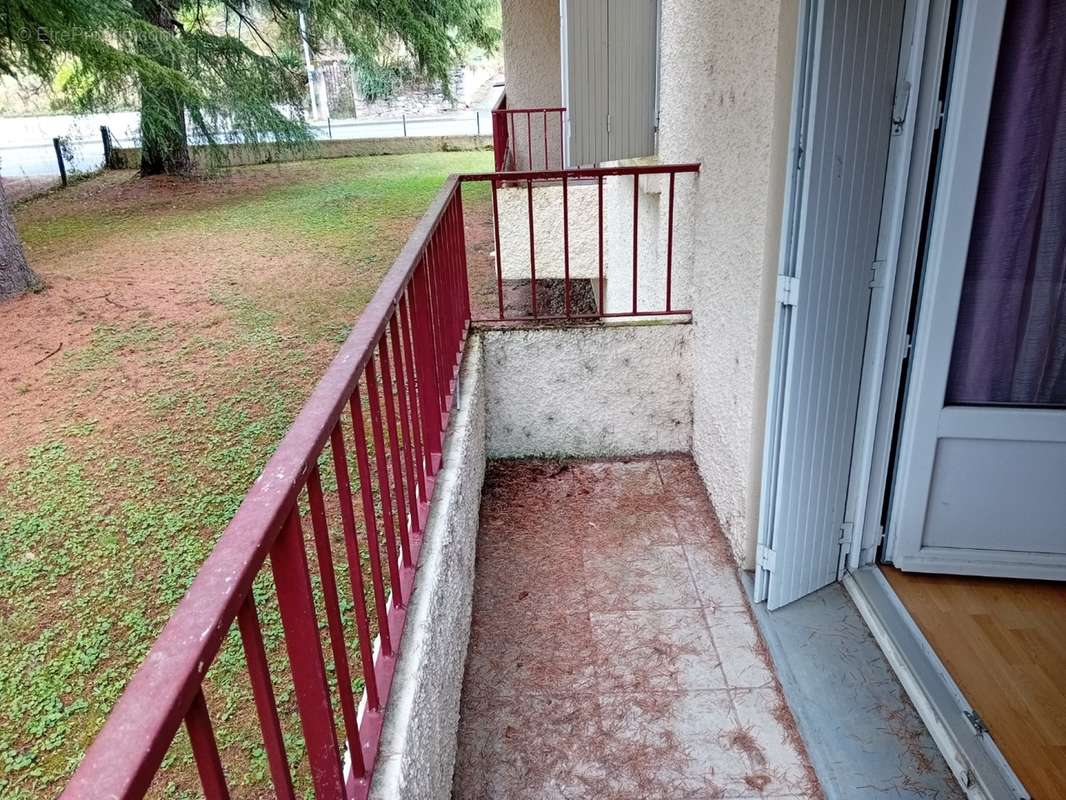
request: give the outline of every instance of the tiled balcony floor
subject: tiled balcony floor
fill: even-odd
[[[679,457],[617,462],[496,462],[486,477],[479,536],[472,633],[464,683],[454,797],[460,800],[540,798],[736,798],[817,797],[818,789],[745,604],[732,561],[691,460]]]

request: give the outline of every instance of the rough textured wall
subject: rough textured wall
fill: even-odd
[[[691,326],[687,324],[629,323],[615,325],[487,331],[482,333],[488,413],[487,446],[489,457],[513,457],[543,455],[608,456],[661,452],[687,451],[691,445],[692,401]]]
[[[527,188],[523,185],[502,187],[497,192],[502,273],[505,279],[529,280],[531,274],[530,263],[528,208],[529,202]],[[571,278],[595,278],[599,273],[597,187],[593,184],[571,184],[568,188],[568,203],[570,272]],[[548,184],[533,187],[534,228],[534,253],[538,278],[564,278],[564,256],[562,190],[561,184]]]
[[[381,739],[381,748],[370,795],[375,800],[391,800],[402,797],[446,800],[450,797],[458,728],[459,706],[469,633],[474,575],[474,560],[485,459],[485,399],[481,347],[476,336],[467,343],[460,380],[458,410],[453,416],[445,449],[445,461],[438,476],[398,660]]]
[[[637,311],[663,311],[666,306],[666,211],[668,200],[668,176],[646,175],[637,179]],[[605,311],[612,313],[629,313],[633,307],[633,236],[634,214],[633,176],[613,176],[605,179],[605,214],[606,286]],[[642,165],[658,161],[653,157],[614,162],[626,165]],[[684,308],[677,301],[679,294],[673,290],[674,308]]]
[[[674,245],[680,279],[690,296],[693,310],[694,387],[693,453],[731,543],[745,567],[752,566],[765,398],[766,346],[771,335],[772,305],[764,301],[774,282],[780,214],[781,126],[787,131],[795,31],[796,3],[765,0],[737,3],[730,0],[662,0],[660,156],[661,161],[702,161],[701,175],[677,195],[678,230],[683,232]]]
[[[540,108],[562,106],[562,94],[559,0],[502,0],[502,35],[507,101],[508,108]],[[532,127],[532,143],[529,139],[526,117],[515,117],[512,146],[520,169],[528,169],[530,153],[536,168],[543,168],[545,129],[548,140],[547,150],[551,168],[558,168],[558,117],[554,114],[547,117],[534,114],[527,124]]]

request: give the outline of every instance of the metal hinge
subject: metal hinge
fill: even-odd
[[[944,105],[943,100],[939,100],[934,123],[934,130],[938,130],[941,126],[944,118]]]
[[[782,305],[789,306],[796,306],[798,298],[798,278],[791,276],[779,275],[777,287],[777,299]]]
[[[852,542],[854,529],[854,522],[843,522],[840,526],[840,535],[837,543],[846,547]]]
[[[606,122],[607,132],[609,135],[611,132],[611,116],[609,113],[606,118]]]
[[[912,349],[912,338],[911,334],[907,334],[904,346],[902,355],[901,360],[906,360],[910,357]]]
[[[891,132],[893,136],[901,134],[906,121],[911,91],[911,85],[909,81],[905,81],[903,85],[896,90],[892,112],[892,123]]]
[[[885,261],[879,260],[872,263],[871,269],[873,274],[869,286],[871,288],[880,288],[884,286],[884,271]]]
[[[977,712],[971,709],[962,711],[964,716],[974,730],[975,734],[979,736],[989,735],[989,729]]]
[[[769,572],[773,572],[775,568],[776,555],[773,549],[761,544],[757,547],[756,561],[757,566]]]

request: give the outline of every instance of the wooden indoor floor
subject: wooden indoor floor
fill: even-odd
[[[966,697],[988,726],[993,738],[1034,800],[1056,800],[1066,797],[1066,583],[978,578],[907,573],[884,565],[883,572]]]

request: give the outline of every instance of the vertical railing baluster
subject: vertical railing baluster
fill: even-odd
[[[603,175],[597,175],[598,191],[598,265],[600,314],[605,314],[605,270],[604,247],[604,210],[603,206],[604,198],[604,192]]]
[[[367,544],[381,643],[381,654],[387,657],[392,655],[393,650],[385,597],[385,586],[381,563],[376,513],[372,490],[372,481],[360,392],[358,384],[350,399],[350,405],[355,441],[359,482]]]
[[[337,421],[331,434],[331,448],[342,523],[342,530],[348,563],[349,578],[355,609],[361,662],[368,707],[375,711],[380,710],[380,700],[373,660],[372,638],[367,607],[361,555],[358,540],[346,451],[341,423]],[[372,586],[378,615],[384,613],[384,596],[378,604],[377,586]],[[382,642],[388,641],[387,627]]]
[[[414,354],[418,362],[418,392],[421,405],[421,414],[425,436],[423,443],[427,478],[435,474],[434,458],[439,456],[441,450],[439,405],[437,395],[431,312],[428,301],[428,262],[424,259],[416,269],[412,284],[415,293],[412,299],[412,330]]]
[[[548,127],[547,119],[549,111],[542,111],[543,133],[544,169],[545,171],[549,170],[548,139],[547,131]]]
[[[294,506],[270,555],[282,623],[307,755],[317,800],[342,800],[344,793],[342,770],[311,585],[298,511]]]
[[[559,170],[565,169],[565,127],[564,116],[565,110],[559,109]]]
[[[448,378],[444,369],[445,355],[445,335],[447,310],[446,305],[446,292],[442,284],[442,264],[444,255],[438,227],[434,232],[431,242],[431,256],[428,266],[428,274],[432,300],[432,313],[435,348],[435,368],[437,377],[438,405],[441,413],[445,411],[446,404],[445,400],[448,389]]]
[[[209,712],[201,687],[197,691],[185,718],[185,722],[191,745],[205,800],[228,800],[229,794],[222,765],[212,727]]]
[[[471,302],[469,286],[469,272],[467,256],[467,248],[465,236],[465,218],[462,194],[462,184],[457,184],[455,199],[457,220],[457,231],[459,239],[459,247],[457,255],[459,260],[460,278],[460,297],[462,314],[460,329],[460,335],[464,331],[471,319]]]
[[[363,777],[366,773],[357,716],[357,706],[353,693],[351,676],[346,647],[325,509],[318,465],[314,463],[308,476],[307,491],[312,523],[312,530],[325,608],[345,732],[351,753],[353,774],[357,777]]]
[[[517,154],[518,140],[516,134],[516,114],[508,111],[508,117],[510,121],[511,129],[511,134],[510,138],[509,149],[512,154],[513,166],[516,170],[518,168],[517,159]]]
[[[639,199],[639,175],[633,174],[633,226],[632,249],[632,313],[636,315],[638,308],[638,221]]]
[[[267,754],[267,758],[276,797],[280,800],[295,800],[295,796],[271,679],[253,594],[249,592],[238,615],[238,625],[245,655],[254,700]]]
[[[394,367],[396,379],[396,397],[399,411],[402,460],[405,476],[406,499],[411,528],[410,532],[412,539],[422,534],[418,510],[417,488],[413,453],[414,447],[407,388],[405,376],[405,358],[400,336],[400,324],[398,304],[389,322],[389,331],[394,359]],[[405,566],[411,566],[410,558],[413,557],[405,543]]]
[[[564,255],[564,298],[565,316],[571,318],[571,292],[570,269],[569,226],[568,199],[568,180],[565,173],[562,178],[563,243]]]
[[[527,170],[533,170],[532,153],[532,146],[531,111],[526,111],[527,133],[527,141],[528,153]]]
[[[504,320],[504,299],[502,265],[502,255],[500,247],[500,232],[498,198],[498,182],[493,178],[491,185],[493,223],[497,280],[498,315],[500,320]]]
[[[671,171],[669,177],[668,221],[667,232],[666,286],[666,301],[665,305],[667,313],[672,310],[672,269],[675,189],[675,181],[676,173]]]
[[[531,311],[534,318],[538,317],[537,302],[537,287],[536,278],[535,247],[534,216],[533,199],[532,180],[527,178],[527,202],[530,252],[531,282]]]
[[[429,502],[426,481],[426,474],[428,467],[424,450],[425,430],[424,408],[420,403],[418,382],[415,373],[415,358],[412,352],[412,322],[408,311],[409,297],[414,295],[413,279],[400,299],[399,308],[402,340],[406,373],[409,406],[410,410],[415,461],[415,474],[419,496],[423,502]]]
[[[386,445],[384,438],[377,374],[378,370],[373,357],[367,363],[364,375],[374,448],[376,480],[380,502],[383,530],[386,548],[386,557],[394,606],[401,609],[406,605],[400,577],[395,525],[392,506],[392,500],[388,476]],[[383,337],[379,343],[379,358],[382,347],[388,347]],[[385,368],[383,363],[381,369],[383,373]]]
[[[383,335],[379,344],[379,352],[382,388],[385,416],[385,432],[388,438],[389,454],[392,466],[393,490],[396,507],[395,521],[398,532],[403,566],[410,568],[413,564],[411,557],[411,543],[408,535],[407,504],[404,487],[398,430],[393,390],[392,375],[387,337]]]
[[[439,291],[437,283],[437,260],[436,256],[437,244],[435,234],[427,244],[424,268],[424,287],[426,295],[425,306],[426,312],[425,316],[426,328],[431,344],[428,352],[431,356],[433,375],[434,402],[437,410],[435,420],[439,420],[444,407],[443,400],[445,389],[442,385],[444,380],[441,370],[441,357]],[[439,432],[440,422],[436,421],[434,426]]]

